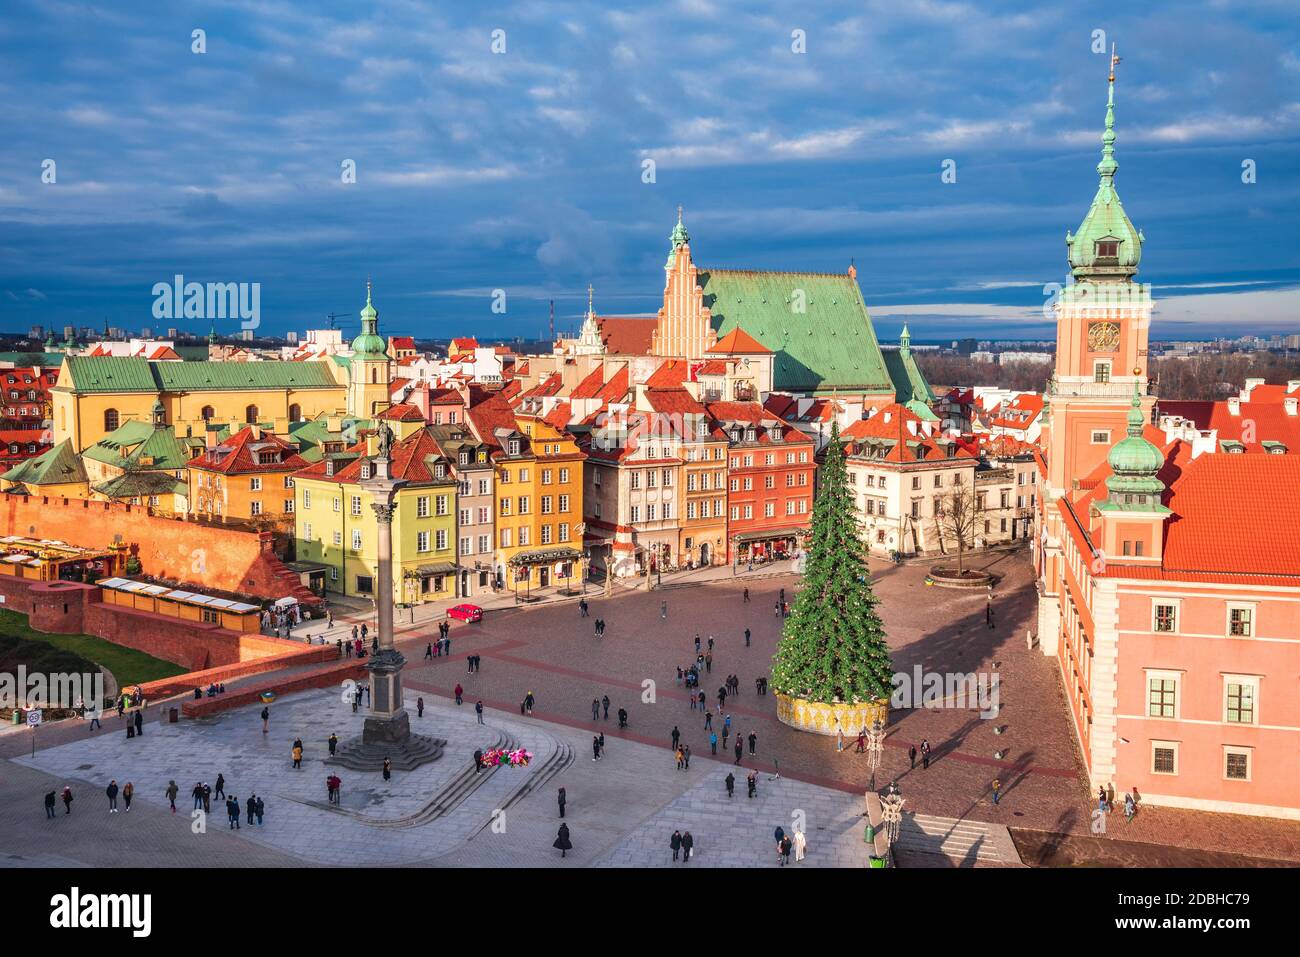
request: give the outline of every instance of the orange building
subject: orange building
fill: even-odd
[[[292,527],[294,506],[293,473],[308,466],[308,462],[298,455],[296,446],[254,425],[242,429],[220,443],[214,443],[188,463],[190,515],[221,521],[274,522],[288,521]]]

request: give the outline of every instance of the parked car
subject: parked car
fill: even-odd
[[[483,609],[477,605],[467,603],[451,607],[447,613],[449,617],[471,623],[480,622],[483,616]]]

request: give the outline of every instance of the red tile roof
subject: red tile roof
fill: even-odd
[[[543,421],[554,428],[561,431],[565,430],[571,419],[571,406],[567,403],[561,402],[556,404],[552,410],[543,417]]]
[[[603,367],[598,365],[595,369],[578,384],[570,394],[570,398],[574,400],[589,399],[595,398],[604,386]]]
[[[649,317],[595,316],[595,320],[607,353],[619,355],[644,355],[649,353],[658,319]]]
[[[948,455],[942,435],[927,435],[919,417],[898,402],[883,407],[870,418],[857,421],[841,432],[841,437],[847,441],[850,454],[860,453],[872,439],[890,440],[894,443],[881,460],[902,463],[933,460],[977,458],[964,443],[956,442],[952,457]]]
[[[278,472],[297,472],[309,464],[297,454],[289,442],[269,432],[263,432],[260,438],[255,436],[253,427],[249,426],[235,433],[212,449],[206,449],[188,463],[188,467],[205,471],[227,474]],[[275,452],[278,461],[269,463],[259,461],[259,455],[264,452]]]
[[[769,444],[773,441],[766,430],[778,424],[782,430],[781,443],[812,443],[813,439],[782,418],[774,415],[757,402],[718,401],[706,404],[706,411],[714,421],[713,425],[725,430],[728,423],[743,423],[757,427],[756,443]]]
[[[724,360],[714,359],[703,362],[695,371],[695,376],[723,376],[727,373],[728,363]]]
[[[419,408],[409,404],[400,404],[391,406],[376,417],[383,420],[398,421],[422,421],[424,417]]]
[[[670,359],[664,362],[646,381],[647,387],[667,389],[678,387],[684,382],[691,379],[690,363],[685,360]]]
[[[1287,393],[1284,385],[1257,385],[1250,393],[1249,400],[1240,402],[1240,414],[1232,415],[1227,401],[1158,401],[1158,414],[1181,416],[1191,421],[1200,430],[1217,430],[1218,440],[1232,440],[1242,443],[1248,453],[1266,452],[1261,443],[1271,440],[1285,444],[1290,452],[1300,453],[1300,415],[1287,415],[1283,401],[1287,396],[1300,397],[1300,389]]]
[[[515,415],[503,390],[477,397],[467,412],[471,427],[480,441],[494,448],[499,448],[499,443],[494,432],[499,429],[517,430]]]

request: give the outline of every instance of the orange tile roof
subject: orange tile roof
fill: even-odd
[[[254,436],[254,428],[250,426],[238,431],[212,449],[206,449],[188,463],[188,467],[200,470],[225,474],[280,472],[297,472],[309,464],[300,457],[289,442],[269,432],[263,432],[260,438]],[[260,452],[272,450],[277,453],[278,462],[270,463],[259,462],[256,457]]]
[[[1250,394],[1249,401],[1240,402],[1240,415],[1231,414],[1227,401],[1158,401],[1159,415],[1178,415],[1190,420],[1199,430],[1215,429],[1219,440],[1232,440],[1242,443],[1249,454],[1266,452],[1261,443],[1271,440],[1285,444],[1290,452],[1300,453],[1300,415],[1287,415],[1283,401],[1286,396],[1300,397],[1300,389],[1287,393],[1284,385],[1257,385]]]
[[[599,365],[578,384],[570,394],[571,399],[576,400],[596,398],[600,390],[604,387],[603,368]]]
[[[690,373],[690,363],[684,360],[670,359],[661,364],[646,381],[646,385],[650,388],[670,389],[680,386],[691,378]]]
[[[398,421],[421,421],[425,418],[416,406],[408,404],[400,404],[391,406],[376,417],[383,420]]]
[[[618,355],[644,355],[649,353],[657,323],[656,317],[595,316],[595,320],[607,352]]]
[[[772,354],[773,350],[769,349],[737,325],[706,351],[715,354]]]

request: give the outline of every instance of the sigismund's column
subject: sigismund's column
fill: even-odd
[[[373,654],[367,667],[370,674],[370,713],[365,720],[362,739],[366,745],[401,744],[410,736],[410,718],[403,705],[401,674],[406,659],[394,646],[393,617],[392,521],[395,509],[394,494],[406,482],[391,478],[389,458],[382,451],[380,456],[372,460],[373,477],[358,483],[375,498],[372,504],[377,520],[377,571],[375,587],[378,651]]]

